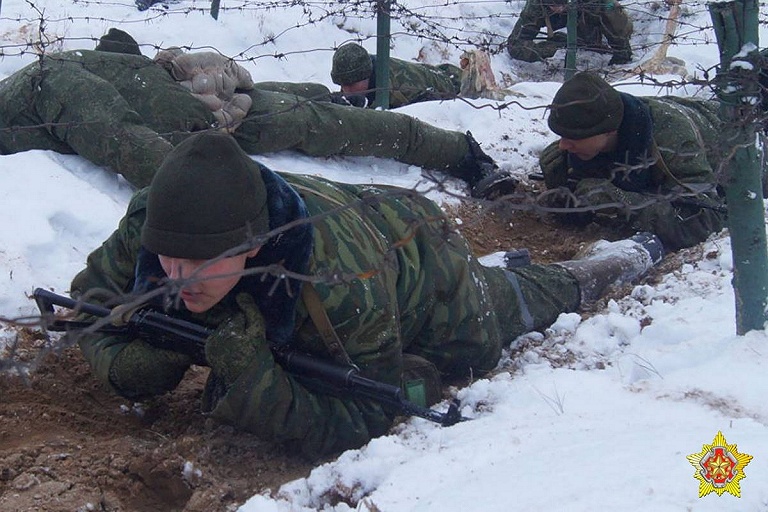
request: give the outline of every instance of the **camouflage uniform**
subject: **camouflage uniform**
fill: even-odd
[[[390,108],[396,108],[415,103],[426,101],[452,99],[459,95],[461,84],[461,69],[451,64],[431,65],[404,61],[396,58],[390,58],[389,83],[389,94]],[[366,95],[367,105],[372,108],[375,104],[376,72],[376,56],[371,56],[373,71],[370,78],[369,87],[373,91]]]
[[[620,64],[628,62],[631,58],[630,38],[633,27],[622,6],[615,0],[580,0],[577,4],[578,13],[577,22],[577,44],[579,48],[596,51],[603,50],[602,36],[606,38],[612,54],[611,64]],[[548,31],[567,28],[567,12],[555,13],[549,12],[547,4],[564,4],[556,0],[528,0],[525,5],[507,43],[508,54],[514,59],[530,62],[536,62],[553,56],[557,50],[566,46],[566,36],[562,33],[548,33],[546,40],[539,42],[534,41],[542,28],[547,27]]]
[[[467,245],[436,204],[411,191],[382,186],[357,186],[334,183],[320,178],[273,173],[260,165],[261,175],[268,188],[270,229],[292,219],[281,210],[304,211],[310,216],[327,213],[312,222],[307,243],[301,233],[285,233],[264,245],[252,265],[262,266],[281,262],[291,268],[290,258],[308,249],[306,272],[313,276],[346,276],[346,281],[336,284],[322,278],[315,285],[324,307],[349,356],[366,377],[396,385],[400,383],[404,355],[411,354],[431,360],[443,374],[454,376],[480,375],[496,366],[502,346],[524,332],[547,327],[561,312],[574,310],[580,304],[577,280],[562,267],[531,265],[510,271],[483,267],[473,258]],[[243,277],[231,294],[203,315],[177,310],[173,314],[214,328],[225,323],[237,313],[243,294],[252,298],[259,309],[249,308],[258,330],[251,352],[241,353],[233,344],[218,352],[209,346],[205,351],[212,371],[203,396],[203,410],[213,417],[276,442],[282,442],[311,457],[356,447],[387,431],[394,414],[374,401],[335,394],[316,381],[285,372],[274,360],[267,343],[287,344],[300,351],[328,359],[327,350],[301,299],[274,311],[275,293],[286,288],[269,275],[263,284],[260,275],[254,278]],[[163,393],[175,388],[192,361],[186,355],[159,349],[125,336],[97,335],[80,340],[80,347],[98,377],[124,396],[135,398]],[[87,266],[72,282],[71,293],[102,301],[106,297],[98,290],[128,293],[157,278],[157,256],[141,248],[139,232],[144,221],[147,188],[134,195],[126,215],[113,235],[88,257]]]
[[[618,208],[600,208],[597,214],[586,214],[587,219],[629,225],[632,229],[656,233],[668,251],[695,245],[725,226],[724,200],[715,188],[716,180],[715,172],[722,159],[718,138],[720,122],[717,102],[676,97],[646,98],[620,93],[624,106],[624,117],[618,130],[619,146],[613,153],[603,153],[585,163],[558,148],[558,141],[552,143],[541,153],[540,162],[547,188],[568,187],[580,201],[579,206],[597,206],[615,203],[637,208],[629,210]],[[632,171],[621,171],[621,165],[636,166]],[[659,196],[666,194],[678,196],[671,200]],[[573,220],[574,214],[563,214]],[[655,163],[643,165],[643,161]]]
[[[150,59],[139,55],[87,50],[76,50],[48,56],[26,67],[0,83],[0,153],[7,154],[34,149],[46,149],[64,153],[75,153],[123,175],[129,182],[138,187],[147,185],[164,157],[178,141],[193,132],[212,128],[216,121],[205,105],[172,79],[166,71]],[[393,158],[405,163],[443,171],[466,180],[469,144],[465,134],[436,128],[406,115],[348,108],[328,102],[330,91],[320,84],[286,84],[264,83],[247,93],[253,98],[252,108],[234,135],[245,150],[253,154],[293,149],[314,156],[342,155]]]

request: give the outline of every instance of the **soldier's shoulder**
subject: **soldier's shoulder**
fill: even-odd
[[[146,188],[141,189],[134,193],[134,194],[130,200],[127,210],[127,215],[131,216],[146,209],[147,198],[149,191],[149,187],[144,187]]]

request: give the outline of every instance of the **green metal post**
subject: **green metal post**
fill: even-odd
[[[567,25],[567,43],[565,66],[565,79],[566,81],[572,77],[576,73],[577,32],[578,0],[568,0]]]
[[[211,5],[211,9],[210,13],[213,18],[217,20],[218,18],[220,6],[220,0],[212,0]]]
[[[732,249],[737,333],[742,335],[751,330],[761,330],[765,328],[768,299],[768,255],[760,162],[756,146],[756,132],[755,121],[758,117],[759,96],[758,69],[748,70],[741,66],[732,66],[733,57],[751,42],[754,46],[750,60],[756,61],[758,42],[758,0],[738,0],[733,2],[708,4],[718,43],[721,60],[717,75],[717,90],[723,123],[723,151],[727,158],[723,183],[728,207],[728,220]]]
[[[389,92],[390,86],[389,80],[390,54],[390,40],[391,36],[390,25],[390,0],[377,0],[377,40],[376,63],[376,90],[374,106],[378,108],[388,109],[390,104],[390,96]]]

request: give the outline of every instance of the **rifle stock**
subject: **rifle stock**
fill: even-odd
[[[44,320],[46,329],[51,331],[68,332],[92,328],[97,332],[134,335],[159,348],[185,353],[191,356],[197,365],[208,366],[205,357],[205,341],[213,331],[200,325],[147,309],[134,311],[128,318],[121,318],[108,308],[62,296],[38,287],[32,294]],[[317,379],[342,391],[358,397],[374,400],[402,415],[417,416],[447,426],[466,420],[458,411],[458,401],[452,401],[447,412],[442,413],[408,401],[400,387],[376,381],[359,375],[359,370],[353,366],[347,366],[291,350],[282,350],[271,347],[274,358],[286,371],[298,376]],[[117,321],[98,325],[92,322],[57,319],[54,315],[54,305],[100,318],[108,319],[114,316]]]

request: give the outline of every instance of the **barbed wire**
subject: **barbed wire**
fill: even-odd
[[[515,23],[524,2],[508,0],[463,1],[456,0],[420,7],[408,7],[392,1],[391,15],[397,26],[392,34],[394,38],[411,38],[438,43],[457,50],[480,49],[496,55],[503,52],[508,33],[481,28]],[[245,0],[221,7],[221,17],[248,13],[252,15],[279,9],[293,9],[301,13],[294,24],[260,35],[260,40],[227,57],[241,63],[254,63],[261,59],[287,59],[295,55],[333,52],[340,46],[334,43],[327,46],[276,51],[283,39],[310,26],[333,19],[369,20],[376,17],[375,2],[354,0],[344,2],[283,0],[263,1]],[[210,6],[169,4],[165,7],[150,8],[140,17],[128,21],[99,16],[49,18],[33,1],[27,0],[35,16],[0,17],[0,22],[13,22],[20,26],[15,36],[4,39],[0,47],[0,58],[24,57],[31,54],[41,61],[48,54],[73,45],[95,46],[99,38],[67,36],[67,25],[82,22],[126,25],[152,22],[165,18],[207,15]],[[649,194],[639,203],[608,202],[600,204],[588,204],[567,189],[538,191],[521,187],[518,192],[504,196],[494,206],[543,214],[612,212],[620,218],[657,203],[688,199],[693,195],[683,190],[661,194]],[[31,361],[22,356],[19,334],[0,359],[0,373],[26,374],[34,369],[47,355],[71,346],[77,338],[46,337],[38,356]],[[699,68],[699,75],[661,80],[648,74],[625,71],[627,77],[636,76],[636,83],[650,84],[667,91],[693,86],[714,96],[716,68]],[[682,14],[670,46],[711,45],[711,25],[701,25],[689,20],[701,13],[692,10]],[[669,19],[663,7],[649,8],[650,2],[621,2],[624,7],[646,26],[662,25]],[[293,275],[280,265],[248,271],[328,283],[347,282],[358,277],[330,273],[316,276]],[[528,106],[516,100],[477,104],[465,98],[458,98],[477,109],[548,109],[549,105]],[[1,323],[22,331],[40,329],[43,325],[40,317],[0,318]],[[445,15],[445,7],[482,4],[488,12],[467,17]],[[434,189],[449,195],[456,195],[446,184],[447,175],[425,169],[424,176]],[[165,302],[178,303],[178,291],[191,279],[166,283],[155,293],[162,294]],[[646,33],[646,40],[637,42],[632,49],[636,52],[649,52],[662,43],[663,31]],[[3,131],[18,132],[22,130],[61,127],[57,122],[3,127]],[[76,0],[75,4],[95,9],[100,6],[117,5],[135,8],[132,3]],[[767,124],[765,112],[757,111],[742,121],[761,127]],[[610,179],[621,173],[629,174],[654,162],[640,162],[636,167],[617,166]],[[373,39],[376,35],[349,31],[349,40],[364,42]],[[181,47],[187,51],[219,51],[215,46],[190,45]],[[145,43],[141,49],[158,51],[165,48],[158,44]],[[722,164],[716,171],[719,183],[726,179]],[[569,208],[554,205],[552,200],[557,195]],[[130,298],[137,306],[153,297]],[[768,14],[760,12],[759,24],[768,24]],[[395,247],[391,247],[390,252],[383,254],[381,264],[385,265]],[[266,117],[283,115],[284,110],[259,115]]]

